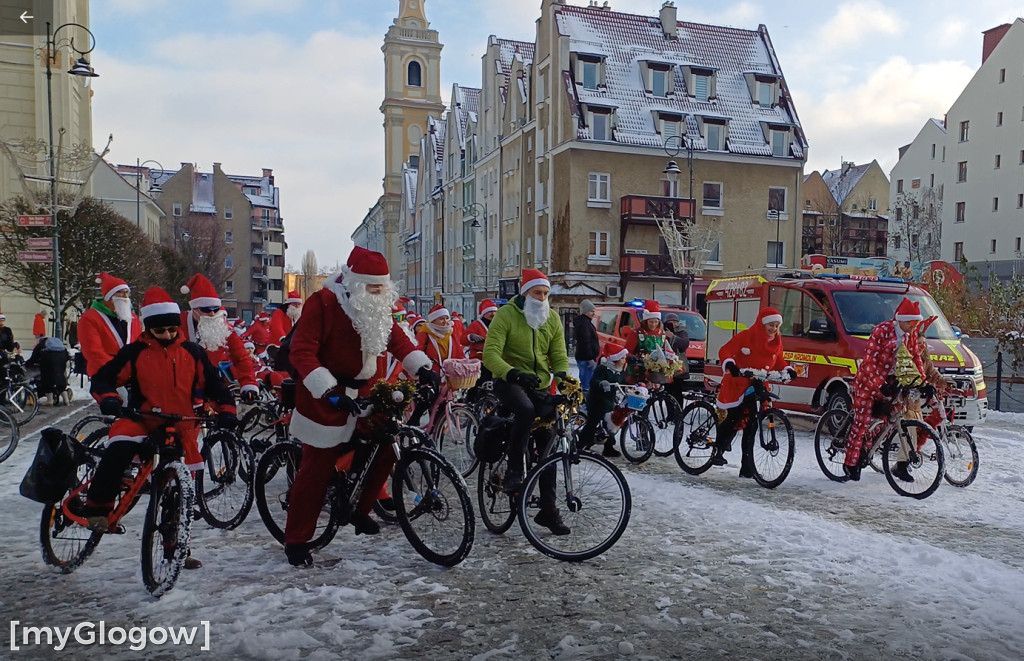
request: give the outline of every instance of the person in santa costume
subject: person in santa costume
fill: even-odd
[[[458,341],[464,352],[465,350],[466,340],[465,342],[466,326],[462,314],[458,312],[454,312],[451,317],[451,322],[453,329],[453,334]],[[456,356],[459,358],[464,358],[465,356],[463,352],[463,355]]]
[[[195,274],[186,285],[181,286],[181,292],[190,296],[189,303],[190,311],[182,312],[181,324],[186,339],[199,345],[207,351],[211,362],[218,367],[225,363],[229,364],[231,372],[240,387],[240,397],[244,402],[253,403],[257,398],[259,390],[252,363],[243,341],[226,321],[227,314],[222,308],[221,299],[210,281],[203,274]]]
[[[290,434],[302,442],[302,460],[290,492],[285,535],[285,550],[289,563],[297,566],[313,564],[309,545],[337,459],[353,449],[352,440],[358,408],[354,400],[362,392],[367,395],[373,382],[383,376],[386,366],[385,352],[389,352],[401,361],[406,372],[417,376],[421,383],[437,388],[440,379],[430,370],[430,359],[414,345],[392,316],[392,307],[398,299],[384,255],[356,246],[342,269],[324,279],[323,288],[311,295],[303,309],[304,322],[296,326],[291,341],[290,360],[298,376],[295,407],[290,426]],[[363,496],[350,520],[358,534],[377,534],[380,526],[368,515],[392,469],[396,457],[387,449],[369,469]]]
[[[663,327],[659,302],[652,300],[644,300],[644,309],[640,312],[641,322],[637,329],[629,329],[625,339],[625,346],[630,355],[641,357],[661,350],[670,357],[675,355],[666,339]]]
[[[451,315],[448,309],[441,304],[436,304],[428,313],[426,318],[427,324],[422,327],[416,336],[418,347],[432,360],[432,370],[439,374],[444,360],[464,357],[464,350],[454,330]]]
[[[142,326],[138,318],[132,311],[129,287],[125,281],[103,272],[95,279],[101,290],[101,297],[94,300],[90,307],[80,318],[77,327],[77,332],[82,354],[86,361],[86,372],[90,378],[117,354],[119,350],[137,339],[142,332]]]
[[[417,342],[415,334],[411,331],[408,321],[408,314],[401,300],[398,300],[393,307],[392,316],[395,321],[402,330],[413,342]],[[391,383],[395,383],[401,379],[404,372],[402,365],[402,361],[388,352],[386,373],[384,377],[387,382]]]
[[[270,339],[271,337],[269,325],[270,316],[264,312],[260,312],[255,317],[253,322],[242,336],[243,340],[249,340],[253,342],[255,346],[255,354],[262,354],[271,343]]]
[[[414,336],[419,333],[426,321],[422,316],[414,312],[412,312],[407,314],[407,320],[410,330]]]
[[[47,336],[46,328],[45,315],[43,311],[41,311],[35,314],[33,322],[33,335],[36,340]]]
[[[289,291],[282,307],[278,307],[272,314],[269,325],[270,340],[272,344],[278,345],[291,329],[294,323],[299,319],[302,309],[302,299],[298,291]]]
[[[466,335],[469,351],[469,357],[475,359],[482,360],[483,349],[490,323],[498,309],[498,305],[489,299],[483,299],[478,306],[478,317],[467,328]],[[481,379],[488,380],[482,374]]]
[[[153,411],[193,417],[196,392],[202,392],[204,400],[216,411],[218,426],[231,429],[237,426],[234,399],[202,348],[186,340],[180,330],[181,319],[179,307],[164,290],[154,287],[147,290],[140,309],[145,329],[137,340],[121,349],[114,358],[99,369],[92,378],[91,391],[104,415],[117,416],[122,412],[123,402],[116,389],[130,384],[127,407],[135,411]],[[166,425],[166,421],[157,418],[142,416],[137,419],[118,418],[110,428],[107,445],[90,484],[82,513],[93,531],[105,531],[108,526],[107,518],[115,503],[124,472],[134,456],[144,449],[142,444],[153,431]],[[197,443],[198,427],[196,421],[182,421],[174,425],[179,432],[185,452],[184,463],[192,470],[202,470],[203,462]],[[199,567],[201,563],[189,556],[184,567],[191,569]]]
[[[898,384],[908,385],[925,378],[945,389],[945,384],[938,372],[927,368],[925,362],[927,347],[916,332],[917,326],[922,320],[919,303],[904,298],[895,311],[893,319],[878,324],[870,334],[865,352],[851,387],[853,398],[853,421],[847,436],[844,471],[851,480],[859,480],[866,453],[862,453],[865,434],[879,412],[888,415],[891,399],[897,392]],[[892,475],[905,481],[912,481],[905,458],[900,456]]]
[[[591,387],[587,394],[587,421],[580,433],[579,439],[581,447],[587,448],[594,443],[594,438],[599,426],[604,423],[610,433],[619,428],[624,420],[613,417],[616,400],[617,390],[613,384],[624,384],[626,379],[625,368],[629,353],[624,346],[608,341],[602,349],[600,364],[595,370],[591,382]],[[615,439],[613,434],[607,438],[602,454],[607,457],[616,457],[621,456],[615,446]]]
[[[785,373],[790,380],[796,377],[796,372],[784,359],[780,329],[783,319],[777,310],[767,307],[761,309],[754,324],[749,328],[738,333],[719,349],[719,357],[724,371],[716,403],[717,407],[725,411],[726,415],[719,425],[712,462],[715,466],[728,464],[723,454],[731,450],[733,439],[738,429],[743,428],[740,478],[753,478],[753,444],[757,429],[757,403],[752,379],[741,375],[741,370],[773,371]]]
[[[246,332],[246,328],[244,320],[239,318],[231,322],[231,326],[233,331],[240,337],[244,336]]]

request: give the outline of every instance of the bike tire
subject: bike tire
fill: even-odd
[[[3,405],[6,410],[19,426],[23,426],[35,417],[38,412],[39,408],[38,396],[33,387],[23,384],[16,387],[14,393],[8,393],[7,398]]]
[[[713,452],[717,437],[718,426],[716,409],[709,403],[699,400],[691,403],[684,408],[680,414],[673,444],[676,461],[682,470],[691,475],[699,475],[707,471],[712,465]]]
[[[398,432],[398,440],[401,448],[406,449],[418,446],[433,447],[433,442],[427,434],[418,428],[404,425]],[[398,518],[395,512],[392,497],[392,509],[388,509],[382,505],[379,499],[374,503],[373,512],[384,522],[393,524],[398,522]],[[387,493],[392,494],[393,473],[389,477],[386,485]]]
[[[497,462],[480,462],[477,483],[478,503],[482,520],[489,531],[496,534],[503,534],[510,529],[516,518],[515,497],[504,492],[503,487],[503,478],[507,470],[507,454],[503,453]]]
[[[301,463],[301,444],[290,441],[276,444],[261,457],[257,466],[254,479],[254,498],[262,520],[267,529],[278,543],[284,543],[284,530],[286,525],[290,490]],[[337,533],[340,523],[334,509],[333,487],[329,487],[325,503],[319,516],[313,537],[309,542],[311,549],[320,549],[328,545]]]
[[[91,555],[103,537],[103,533],[94,532],[72,520],[64,511],[64,504],[71,492],[90,480],[98,463],[98,457],[87,453],[78,465],[75,483],[59,502],[45,505],[42,512],[40,528],[40,539],[43,562],[57,569],[61,574],[70,574],[83,564]],[[76,495],[80,504],[84,504],[85,495],[84,491]]]
[[[619,433],[621,450],[624,457],[632,464],[641,464],[646,461],[654,454],[656,443],[655,431],[649,420],[638,413],[631,413]]]
[[[977,447],[972,434],[964,427],[960,425],[949,425],[946,430],[944,439],[945,469],[944,477],[949,484],[961,488],[969,486],[975,479],[978,473],[979,457]]]
[[[678,425],[678,417],[682,409],[677,400],[663,389],[655,391],[642,412],[649,422],[655,437],[655,446],[652,453],[659,457],[667,457],[672,455],[675,447],[675,438]]]
[[[447,416],[443,409],[438,411],[437,427],[434,436],[435,447],[460,473],[464,477],[469,477],[477,468],[477,459],[473,450],[473,446],[479,426],[479,422],[475,414],[466,405],[449,403]]]
[[[144,583],[148,592],[158,598],[173,588],[188,555],[195,496],[190,472],[180,461],[173,461],[152,475],[152,487],[142,532],[142,574]]]
[[[82,442],[86,437],[91,435],[93,431],[90,427],[97,425],[108,430],[113,419],[100,415],[87,415],[74,424],[68,434],[72,437]]]
[[[447,567],[459,564],[470,554],[475,538],[475,517],[470,496],[464,480],[455,467],[437,451],[423,447],[414,447],[403,452],[394,469],[393,494],[399,523],[408,540],[419,554],[430,562]],[[452,530],[446,535],[436,534],[443,525]]]
[[[924,499],[933,494],[941,483],[945,472],[943,446],[933,429],[926,423],[916,420],[901,420],[898,431],[895,427],[883,441],[882,452],[884,474],[890,485],[899,495],[916,499]],[[897,457],[897,451],[893,444],[897,442],[897,432],[901,437],[908,436],[915,440],[922,435],[926,438],[924,447],[910,451],[909,457],[910,468],[916,475],[911,483],[899,479],[893,473]]]
[[[815,429],[814,446],[816,460],[823,474],[831,480],[838,482],[845,482],[849,480],[843,468],[846,450],[846,439],[852,424],[853,416],[851,412],[842,408],[826,410],[820,417]]]
[[[795,438],[790,418],[783,412],[772,407],[758,415],[758,428],[753,447],[753,467],[754,479],[764,488],[773,489],[782,484],[788,476],[792,468],[795,452]]]
[[[3,408],[0,408],[0,463],[12,456],[18,445],[20,438],[20,427],[13,416],[9,415]]]
[[[253,476],[255,461],[253,450],[240,438],[228,430],[218,430],[206,435],[202,454],[204,463],[203,469],[196,472],[195,481],[196,499],[203,518],[208,524],[216,528],[230,530],[238,527],[249,514],[254,500]]]

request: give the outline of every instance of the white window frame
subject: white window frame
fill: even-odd
[[[778,216],[778,220],[788,220],[789,216],[787,211],[788,207],[788,188],[779,186],[768,186],[769,193],[767,210],[771,212],[771,191],[775,190],[779,190],[783,191],[783,201],[782,208],[779,212]],[[773,216],[766,212],[766,219],[775,220]]]
[[[174,202],[172,208],[172,215],[175,217],[182,217],[182,204],[179,202]]]
[[[784,158],[789,156],[789,130],[770,129],[770,134],[772,156]],[[777,145],[776,141],[782,139],[782,144]]]
[[[681,137],[684,135],[685,119],[680,115],[666,114],[658,114],[659,128],[663,141],[667,141],[671,137]]]
[[[224,239],[225,244],[232,244],[233,242],[233,231],[227,230],[226,230],[224,234],[225,234]]]
[[[610,232],[606,231],[590,231],[588,237],[588,254],[587,263],[591,265],[610,265],[612,261],[610,253]]]
[[[721,259],[721,241],[718,241],[710,251],[708,259],[705,262],[704,266],[706,270],[722,270],[723,266],[723,263]]]
[[[871,211],[877,211],[878,207],[878,203],[877,199],[871,198],[873,199],[869,199],[869,204],[868,209]]]
[[[610,183],[610,173],[590,172],[588,175],[588,207],[603,208],[611,208]]]
[[[590,56],[578,56],[579,78],[579,82],[584,89],[589,90],[596,90],[600,88],[602,84],[601,77],[601,59]],[[594,84],[593,87],[588,87],[586,83],[586,74],[589,67],[593,67]]]
[[[224,218],[229,220],[233,218],[233,205],[226,205],[224,208]]]
[[[591,140],[608,141],[612,141],[613,137],[613,124],[614,112],[609,108],[593,109],[595,108],[588,108],[588,124],[590,128],[591,136]],[[596,126],[596,117],[601,115],[606,123],[604,132],[601,137],[598,137],[595,130]]]
[[[780,241],[768,240],[766,244],[766,268],[779,268],[784,267],[786,258],[785,251],[785,242],[781,240]],[[777,262],[773,263],[767,260],[768,254],[768,250],[773,244],[781,247],[781,262]],[[778,259],[780,249],[776,246],[775,253],[776,259]]]
[[[667,98],[673,95],[673,83],[674,75],[671,67],[665,68],[668,65],[648,64],[646,68],[648,73],[648,89],[654,98]],[[654,84],[656,75],[661,75],[664,79],[664,87],[662,94],[658,94]]]
[[[708,181],[704,181],[701,190],[702,203],[701,214],[708,216],[720,216],[724,215],[724,185],[722,182]],[[709,205],[705,196],[705,187],[709,185],[718,186],[718,205]]]
[[[954,260],[959,263],[963,258],[963,242],[954,242]]]
[[[705,102],[709,101],[711,97],[712,83],[712,78],[713,74],[707,74],[694,72],[692,75],[693,79],[693,96],[695,100]],[[703,80],[703,93],[701,93],[701,86],[699,81]]]
[[[759,80],[755,82],[755,97],[754,101],[761,107],[768,108],[774,106],[775,92],[775,84]],[[767,93],[767,103],[765,103],[764,94]]]
[[[708,152],[711,151],[723,152],[727,150],[727,124],[713,121],[704,121],[704,136]],[[718,140],[712,143],[711,138],[712,127],[714,127],[718,133]]]

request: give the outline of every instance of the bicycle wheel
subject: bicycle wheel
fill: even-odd
[[[898,432],[895,428],[884,441],[882,456],[884,473],[891,487],[900,495],[917,499],[923,499],[935,492],[942,480],[945,471],[944,464],[944,454],[942,444],[930,426],[919,420],[901,420]],[[898,457],[898,443],[903,443],[907,450],[908,471],[912,480],[905,480],[893,475]]]
[[[39,407],[38,397],[34,389],[30,386],[22,384],[13,387],[3,405],[19,425],[25,425],[37,414]]]
[[[504,452],[496,462],[480,462],[477,484],[478,503],[482,519],[486,528],[494,534],[504,534],[513,524],[516,514],[514,497],[503,492],[503,478],[507,469],[507,456]]]
[[[0,408],[0,463],[9,458],[14,452],[18,444],[20,437],[20,428],[13,416],[9,415],[3,408]]]
[[[399,446],[404,449],[420,446],[432,447],[433,443],[428,436],[423,431],[418,428],[407,426],[403,426],[398,433]],[[398,523],[398,518],[395,512],[392,497],[392,508],[388,509],[382,505],[380,499],[374,503],[373,512],[383,521],[387,523]],[[393,479],[393,475],[388,478],[386,485],[386,490],[388,494],[393,494],[393,489],[392,485]]]
[[[795,439],[791,423],[787,415],[781,411],[770,408],[758,416],[758,428],[753,447],[753,460],[754,478],[763,487],[773,489],[784,482],[792,467],[795,451]]]
[[[546,457],[528,474],[517,504],[517,515],[524,534],[534,547],[543,553],[558,560],[577,562],[595,557],[608,550],[615,544],[627,527],[631,511],[631,494],[627,483],[621,472],[609,461],[603,457],[587,453],[574,454],[559,452]],[[551,483],[553,506],[564,510],[564,522],[571,532],[566,535],[556,535],[536,522],[535,518],[544,503],[542,480]]]
[[[976,478],[978,472],[979,454],[973,437],[966,428],[960,425],[949,425],[946,430],[943,438],[945,459],[945,480],[954,486],[961,487],[969,486]]]
[[[188,551],[194,502],[193,482],[189,470],[180,462],[174,461],[152,475],[153,485],[142,531],[142,577],[147,590],[155,597],[159,597],[172,589],[184,564]]]
[[[226,430],[216,430],[206,435],[202,454],[204,462],[203,469],[196,472],[195,485],[199,509],[205,521],[215,528],[233,530],[244,521],[252,507],[254,492],[251,478],[254,470],[254,456],[251,448],[233,433]]]
[[[414,447],[403,452],[394,469],[393,497],[399,522],[407,538],[419,554],[430,562],[447,567],[453,566],[464,560],[470,552],[475,538],[475,518],[469,493],[462,476],[440,453],[424,447]]]
[[[478,419],[467,406],[460,404],[448,404],[447,415],[443,409],[438,411],[438,424],[434,439],[437,448],[442,454],[459,472],[464,477],[468,477],[476,468],[477,461],[472,447],[479,427]]]
[[[70,436],[85,444],[87,438],[94,438],[94,435],[97,430],[109,431],[113,418],[109,418],[101,415],[89,415],[76,422],[69,433]],[[102,438],[97,438],[90,448],[97,443]]]
[[[707,471],[712,465],[713,452],[717,437],[717,412],[711,404],[703,401],[695,401],[685,407],[680,414],[675,434],[674,451],[676,460],[682,470],[690,475],[699,475]]]
[[[675,445],[675,437],[678,417],[680,412],[680,407],[678,401],[664,390],[657,390],[652,395],[645,408],[643,413],[650,423],[655,437],[655,445],[652,453],[659,457],[666,457],[672,455]]]
[[[103,537],[103,533],[93,532],[77,523],[68,516],[64,508],[69,494],[91,479],[99,460],[94,454],[86,454],[78,466],[75,484],[59,502],[45,505],[42,512],[40,531],[40,539],[43,559],[45,563],[56,568],[61,574],[68,574],[76,570],[92,553]],[[83,490],[74,496],[77,505],[85,505],[85,491]]]
[[[849,479],[843,468],[846,450],[846,439],[853,421],[853,416],[851,412],[844,409],[839,408],[826,410],[816,425],[814,445],[816,460],[823,474],[831,480],[843,483]]]
[[[261,457],[256,469],[254,483],[254,497],[260,516],[271,535],[280,543],[284,544],[284,531],[287,519],[290,491],[301,462],[301,444],[294,442],[283,442],[274,446]],[[337,518],[332,514],[333,504],[333,485],[329,489],[319,516],[313,536],[310,542],[311,548],[318,549],[325,547],[336,535],[339,525]]]
[[[640,464],[649,459],[656,449],[656,436],[655,431],[648,419],[637,413],[631,413],[619,433],[621,449],[624,457],[631,463]]]

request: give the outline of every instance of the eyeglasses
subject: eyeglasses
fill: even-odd
[[[157,335],[173,334],[177,334],[179,330],[179,327],[162,327],[160,328],[155,328],[149,329],[152,334]]]
[[[204,307],[195,308],[201,312],[209,314],[217,313],[221,308],[218,306],[208,306]]]

